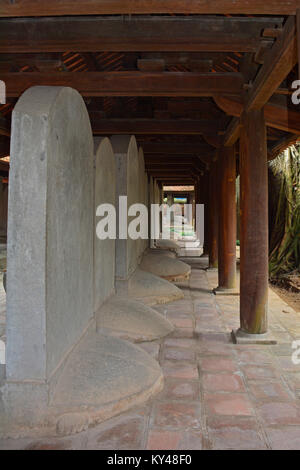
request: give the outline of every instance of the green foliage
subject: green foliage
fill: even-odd
[[[296,270],[300,270],[300,145],[294,145],[289,148],[280,155],[269,164],[269,170],[270,228],[270,246],[269,269],[271,278],[276,278]]]

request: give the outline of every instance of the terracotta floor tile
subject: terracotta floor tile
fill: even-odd
[[[248,351],[239,350],[237,355],[238,359],[241,363],[250,364],[254,364],[261,365],[271,363],[275,360],[274,359],[271,354],[267,351],[256,351],[246,350]]]
[[[177,363],[169,361],[162,361],[161,365],[164,373],[166,377],[169,377],[185,379],[198,379],[198,369],[196,365],[189,364],[185,364]]]
[[[192,430],[173,430],[175,431],[169,430],[153,429],[149,432],[149,436],[147,446],[147,450],[202,450],[203,446],[202,441],[202,434],[200,431]]]
[[[300,426],[284,426],[286,427],[274,428],[266,428],[265,431],[270,442],[273,450],[300,450]]]
[[[200,428],[200,404],[188,404],[180,402],[173,402],[164,402],[156,404],[154,412],[153,426],[176,426],[190,428]]]
[[[233,345],[230,334],[231,328],[239,328],[239,297],[214,296],[211,289],[217,285],[217,272],[205,272],[199,268],[207,266],[207,259],[200,259],[192,271],[191,281],[183,283],[184,300],[154,307],[175,324],[175,331],[167,337],[154,342],[148,342],[138,345],[161,362],[165,385],[163,390],[144,404],[76,435],[61,438],[0,440],[0,449],[93,449],[126,450],[146,448],[156,450],[228,449],[243,450],[272,448],[300,450],[300,366],[295,366],[291,360],[292,350],[291,345],[293,337],[300,338],[300,315],[296,313],[270,290],[269,326],[279,343],[273,346],[259,345]],[[3,318],[0,311],[0,325]]]
[[[175,348],[165,347],[163,353],[163,355],[164,359],[169,360],[182,361],[195,362],[196,358],[196,354],[193,350]]]
[[[209,391],[213,391],[236,392],[246,392],[245,387],[242,378],[237,374],[226,374],[220,373],[216,374],[208,373],[204,373],[202,377],[203,386],[204,390]]]
[[[207,424],[210,438],[213,444],[213,449],[225,450],[229,449],[238,450],[255,450],[266,449],[267,446],[259,432],[257,425],[254,420],[242,420],[235,417],[234,419],[221,417],[222,418],[216,418]]]
[[[182,399],[191,401],[195,401],[199,400],[200,386],[199,382],[197,381],[176,380],[172,379],[165,379],[165,386],[162,395],[165,399],[174,400]]]
[[[173,337],[178,338],[189,338],[193,339],[195,335],[194,329],[192,328],[176,328],[172,334]]]
[[[234,361],[228,358],[224,358],[221,356],[214,356],[212,357],[207,357],[201,358],[199,362],[201,370],[206,371],[214,372],[216,371],[223,372],[228,371],[233,372],[237,371],[237,366]]]
[[[175,316],[171,316],[167,315],[170,322],[177,328],[188,328],[192,329],[193,327],[193,319],[189,317],[183,317],[185,318]]]
[[[245,394],[225,393],[210,393],[206,392],[204,396],[204,400],[207,410],[211,413],[219,415],[240,416],[250,416],[253,414],[253,410],[249,400]]]
[[[195,339],[185,338],[166,338],[164,341],[164,345],[166,346],[184,348],[192,349],[196,349],[199,345],[199,341]]]
[[[278,400],[291,400],[292,396],[288,389],[280,382],[263,381],[259,381],[255,382],[251,381],[249,384],[249,389],[255,399],[259,400],[261,399]]]
[[[261,405],[256,408],[258,412],[267,425],[279,424],[287,425],[291,424],[300,425],[300,407],[298,403],[285,403],[272,401]]]
[[[87,449],[112,450],[116,449],[123,450],[129,450],[141,448],[143,442],[144,420],[143,418],[133,417],[126,419],[125,415],[121,415],[116,422],[112,420],[113,424],[111,426],[109,422],[103,424],[104,429],[96,429],[98,428],[91,429],[88,435]]]
[[[278,378],[279,374],[279,372],[274,368],[270,366],[248,365],[246,367],[243,365],[242,369],[244,373],[246,378],[250,380],[265,379],[274,379]]]

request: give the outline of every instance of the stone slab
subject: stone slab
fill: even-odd
[[[170,322],[162,315],[148,306],[135,300],[122,297],[115,296],[104,304],[101,309],[97,312],[97,328],[100,333],[108,334],[137,342],[150,341],[166,336],[172,332],[174,328]]]
[[[143,270],[151,273],[155,275],[174,282],[178,282],[182,280],[189,279],[191,271],[191,267],[187,264],[179,260],[170,258],[170,257],[162,255],[158,256],[151,253],[147,253],[143,258],[140,267]]]
[[[71,88],[51,87],[34,87],[27,90],[20,98],[13,111],[12,124],[8,224],[7,314],[7,379],[16,381],[27,380],[48,380],[80,337],[93,315],[93,142],[91,126],[85,103],[79,93]]]
[[[149,249],[148,253],[152,255],[165,256],[169,257],[170,258],[176,259],[177,257],[176,253],[172,251],[160,249],[158,248],[152,248],[154,249]]]
[[[156,247],[160,249],[176,251],[180,249],[180,245],[173,240],[160,239],[156,241]]]
[[[127,204],[128,208],[132,205],[140,202],[141,193],[139,185],[137,182],[139,178],[139,158],[136,140],[134,136],[112,136],[111,141],[115,156],[116,168],[116,201],[117,215],[119,212],[119,196],[127,196]],[[139,264],[140,258],[141,244],[129,237],[123,239],[118,236],[116,240],[116,253],[115,270],[116,280],[121,281],[127,281]],[[127,217],[127,225],[128,226],[133,217]],[[119,233],[119,225],[117,222],[117,229]],[[116,286],[118,290],[118,284]]]
[[[94,235],[94,311],[96,312],[105,301],[114,293],[115,287],[115,254],[116,246],[115,239],[108,238],[104,240],[100,240],[97,235],[95,226]],[[116,201],[116,168],[113,150],[109,139],[105,138],[101,139],[97,138],[97,145],[95,157],[95,175],[94,180],[95,188],[94,192],[96,225],[100,219],[96,214],[97,208],[103,204],[109,204],[115,207]]]
[[[261,334],[248,334],[244,332],[239,329],[235,330],[232,330],[231,336],[234,344],[239,344],[243,345],[252,344],[256,344],[273,345],[277,344],[277,340],[273,337],[271,333]]]
[[[86,430],[89,426],[97,424],[106,420],[144,402],[163,389],[163,377],[160,367],[156,361],[142,349],[120,339],[101,335],[93,331],[89,331],[86,336],[77,346],[69,357],[63,372],[48,406],[45,402],[37,415],[35,426],[27,427],[15,421],[13,422],[1,420],[0,435],[7,437],[71,435]]]
[[[149,305],[163,304],[184,298],[184,293],[177,287],[168,281],[143,270],[137,269],[131,278],[128,285],[129,289],[128,292],[129,296],[137,299]]]

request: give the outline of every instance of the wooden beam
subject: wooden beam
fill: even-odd
[[[181,170],[177,171],[173,170],[159,170],[147,169],[146,172],[154,177],[162,179],[167,178],[171,178],[178,177],[178,179],[182,180],[185,178],[191,178],[189,179],[196,178],[199,174],[201,172],[194,170],[186,170],[188,171]]]
[[[98,135],[126,134],[143,135],[190,135],[202,135],[202,133],[214,133],[216,124],[214,121],[196,120],[166,120],[144,119],[108,119],[106,120],[99,120],[95,122],[92,122],[93,134]]]
[[[10,135],[10,131],[8,127],[7,128],[6,124],[1,123],[1,120],[0,122],[0,135],[9,137]]]
[[[269,161],[274,159],[275,158],[282,152],[290,146],[295,144],[300,141],[300,134],[295,135],[293,134],[287,136],[280,140],[275,143],[272,147],[268,148],[268,159]]]
[[[165,185],[172,186],[193,185],[194,185],[197,179],[195,178],[190,178],[192,177],[186,178],[173,178],[169,179],[165,177],[160,178],[160,179]]]
[[[179,176],[189,174],[196,169],[192,166],[186,165],[185,168],[179,167],[175,165],[176,166],[170,167],[172,168],[167,167],[163,168],[157,167],[158,168],[147,167],[147,171],[156,174],[162,174],[171,175],[178,174]]]
[[[263,65],[258,73],[253,85],[249,92],[246,103],[245,111],[260,109],[268,102],[270,98],[280,86],[290,72],[296,64],[298,59],[297,54],[296,25],[296,20],[294,16],[290,16],[284,25],[283,32],[267,55]]]
[[[231,147],[236,143],[240,136],[240,132],[241,128],[240,119],[238,118],[233,118],[226,131],[224,138],[224,147]]]
[[[297,43],[298,61],[298,81],[300,78],[300,1],[299,4],[297,11],[297,15],[296,19],[297,25],[296,23],[297,35]]]
[[[179,172],[183,169],[184,170],[197,169],[198,171],[202,171],[205,169],[203,166],[197,165],[193,165],[193,162],[188,161],[184,163],[184,161],[181,165],[176,163],[167,161],[163,163],[155,163],[149,162],[148,159],[145,163],[145,168],[148,170],[160,170],[167,171],[178,170]]]
[[[189,155],[184,154],[180,155],[152,154],[154,155],[144,153],[145,159],[146,162],[158,164],[161,163],[161,165],[168,164],[173,164],[175,163],[179,165],[184,165],[190,162],[195,165],[200,167],[203,169],[208,168],[212,161],[212,156],[204,155],[200,155],[196,157]]]
[[[173,171],[181,173],[183,170],[184,172],[191,171],[201,171],[204,169],[202,168],[192,164],[191,162],[188,162],[183,165],[179,165],[175,164],[167,163],[165,165],[146,162],[145,167],[147,171],[162,172],[168,172],[172,173]]]
[[[0,160],[0,168],[1,174],[5,173],[7,175],[9,171],[9,163],[4,161],[3,161]]]
[[[248,1],[242,0],[191,0],[187,1],[177,0],[83,0],[50,0],[20,0],[12,2],[7,0],[0,0],[0,17],[11,17],[18,16],[22,17],[37,16],[83,15],[132,14],[230,14],[240,14],[295,15],[297,6],[297,0],[252,0]]]
[[[10,135],[10,130],[6,119],[0,112],[0,136],[4,136],[9,137]]]
[[[166,67],[165,61],[161,59],[138,59],[137,62],[137,69],[143,72],[161,72],[165,71]]]
[[[181,135],[191,136],[192,135],[199,135],[210,133],[212,134],[218,131],[215,121],[205,120],[190,120],[186,119],[182,120],[132,119],[103,119],[92,122],[93,135],[105,135],[121,134],[126,135],[130,134],[147,136],[158,135],[168,135],[169,137]],[[196,144],[192,144],[171,143],[170,148],[174,145],[174,149],[178,147],[178,151],[174,150],[174,154],[178,154],[191,153],[191,147],[197,148]],[[0,121],[0,135],[10,137],[10,129]],[[199,156],[211,150],[209,145],[205,146],[202,142],[199,147],[199,151],[194,154]],[[153,153],[157,153],[160,143],[153,143]],[[141,142],[143,148],[149,144]],[[168,144],[163,141],[162,146],[166,145],[166,149]]]
[[[182,155],[181,158],[174,158],[172,159],[169,155],[169,158],[164,155],[161,155],[158,161],[157,156],[153,156],[157,158],[145,157],[145,161],[146,165],[155,167],[159,167],[163,168],[167,166],[169,169],[171,165],[172,166],[181,168],[189,166],[197,168],[201,170],[205,169],[205,164],[201,160],[196,157],[192,157],[187,155]]]
[[[207,145],[203,144],[197,146],[190,144],[185,144],[153,143],[148,144],[143,144],[142,147],[145,155],[145,159],[149,159],[149,161],[153,161],[159,159],[163,162],[169,159],[173,162],[176,161],[180,161],[185,162],[187,158],[193,158],[201,162],[206,166],[210,165],[212,159],[212,155],[215,150]],[[150,151],[153,150],[153,153]]]
[[[0,136],[0,158],[8,156],[10,153],[10,140],[5,137]]]
[[[297,107],[292,108],[287,106],[284,101],[280,102],[272,98],[264,107],[264,115],[267,126],[287,132],[298,134],[300,134],[300,113],[297,109]],[[237,117],[240,117],[243,111],[243,106],[242,101],[236,99],[218,96],[220,97],[215,97],[215,102],[226,114]],[[287,99],[290,99],[288,95]]]
[[[1,20],[0,37],[0,53],[35,52],[55,52],[74,51],[78,52],[125,51],[153,51],[226,52],[254,52],[258,49],[261,39],[261,30],[282,26],[282,18],[263,18],[187,17],[87,17],[79,17],[8,19]]]
[[[144,154],[158,154],[181,155],[187,154],[192,155],[198,155],[204,153],[209,153],[214,149],[207,144],[203,143],[185,143],[179,144],[181,143],[156,142],[151,142],[147,143],[143,143],[142,146]]]
[[[243,83],[243,78],[242,74],[236,73],[215,73],[207,74],[172,72],[155,73],[133,72],[80,72],[76,73],[68,72],[59,72],[47,74],[32,72],[26,73],[2,73],[0,77],[6,84],[6,89],[7,97],[15,97],[19,96],[28,88],[32,86],[68,86],[76,89],[80,92],[82,96],[92,96],[96,97],[105,96],[210,96],[222,93],[237,94],[242,93]]]

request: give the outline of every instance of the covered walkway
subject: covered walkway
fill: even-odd
[[[6,440],[0,441],[0,449],[158,449],[172,450],[197,449],[300,449],[300,379],[299,366],[293,365],[291,343],[300,336],[300,314],[294,311],[270,290],[269,294],[270,304],[269,309],[270,329],[278,345],[234,345],[230,340],[230,330],[239,326],[239,296],[214,296],[210,290],[217,285],[217,273],[207,273],[203,269],[207,264],[207,258],[190,260],[193,269],[190,280],[181,285],[185,295],[184,299],[169,304],[155,307],[173,323],[176,329],[172,335],[159,341],[140,344],[161,363],[165,379],[165,386],[163,391],[143,407],[134,409],[77,435],[61,438]]]
[[[300,315],[269,290],[269,221],[274,217],[269,209],[268,163],[300,138],[299,88],[300,42],[300,1],[267,0],[263,2],[238,0],[199,1],[157,0],[150,1],[30,0],[0,1],[0,196],[0,239],[7,244],[7,296],[0,290],[0,431],[0,448],[173,449],[257,449],[300,448]],[[193,188],[180,199],[192,202],[189,214],[175,214],[188,222],[187,231],[179,229],[174,215],[171,240],[164,240],[164,218],[153,209],[160,206],[167,212],[174,193],[165,189],[179,186]],[[184,237],[190,237],[191,228],[195,232],[187,251]],[[237,243],[240,247],[240,263],[236,255]],[[181,232],[178,245],[172,239]]]

